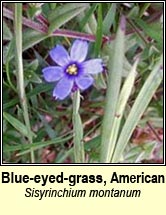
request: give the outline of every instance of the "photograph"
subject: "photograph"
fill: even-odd
[[[165,4],[161,2],[129,2],[97,2],[9,2],[2,2],[1,25],[2,38],[1,53],[1,128],[1,165],[56,165],[60,164],[69,165],[139,165],[165,165],[165,142],[164,138],[165,126],[165,76],[164,72],[165,48]]]

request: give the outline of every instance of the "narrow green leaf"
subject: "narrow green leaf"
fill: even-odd
[[[36,31],[31,29],[27,29],[27,30],[23,32],[23,51],[27,50],[27,49],[32,47],[43,40],[47,38],[49,36],[46,34],[42,34],[44,33],[38,32]]]
[[[116,144],[117,139],[120,126],[122,118],[125,108],[126,105],[132,89],[134,85],[134,81],[136,76],[136,68],[138,61],[138,59],[133,66],[129,74],[124,83],[121,91],[119,97],[117,105],[116,112],[113,124],[112,129],[110,132],[109,146],[108,151],[109,155],[108,157],[108,161],[110,161],[113,154],[114,149]]]
[[[9,43],[4,49],[3,47],[3,62],[4,64],[10,61],[14,56],[15,41],[15,40],[14,36]]]
[[[147,10],[151,5],[153,3],[144,3],[141,9],[140,8],[139,17],[141,18]]]
[[[80,19],[80,23],[79,23],[81,31],[82,31],[82,30],[87,23],[88,23],[89,19],[92,15],[94,11],[95,11],[98,4],[99,3],[94,3],[84,15],[84,17],[82,19],[81,21]]]
[[[161,49],[163,44],[162,43],[163,40],[162,35],[162,29],[160,24],[158,22],[158,25],[148,24],[142,20],[140,19],[135,19],[136,24],[151,38],[155,40],[156,40],[156,41],[158,44]]]
[[[154,151],[156,144],[156,142],[155,141],[151,141],[148,143],[146,143],[142,145],[142,144],[138,146],[138,145],[131,144],[130,148],[125,152],[125,155],[124,160],[120,161],[122,162],[133,163],[139,163],[142,161],[140,160],[146,159],[150,159],[151,155],[152,157],[152,152]]]
[[[85,148],[85,149],[87,152],[92,151],[93,151],[100,146],[101,140],[101,136],[98,136],[94,138],[87,142],[86,141]],[[72,147],[71,150],[70,148],[67,152],[63,153],[62,151],[63,154],[56,159],[56,163],[63,163],[67,157],[71,156],[72,155],[74,151]]]
[[[107,34],[106,35],[110,34],[110,29],[115,19],[116,9],[116,3],[112,3],[112,4],[108,12],[103,21],[103,34]]]
[[[49,34],[56,30],[56,29],[60,27],[76,16],[87,8],[89,4],[85,3],[67,3],[64,5],[60,6],[51,12],[49,16],[48,17],[50,23],[49,30]]]
[[[104,162],[109,162],[109,154],[108,150],[110,142],[109,143],[110,137],[110,132],[112,129],[113,123],[115,116],[117,105],[119,94],[123,69],[124,49],[125,29],[125,24],[126,22],[125,17],[121,17],[120,24],[117,33],[115,41],[114,52],[110,52],[110,57],[108,66],[109,74],[108,81],[108,85],[106,97],[105,112],[103,120],[102,128],[102,132],[101,155],[100,161],[106,163]]]
[[[163,78],[163,71],[161,71],[163,56],[161,56],[160,60],[157,62],[149,76],[145,82],[139,94],[136,99],[128,117],[127,118],[120,135],[116,146],[114,154],[112,160],[113,163],[119,162],[121,156],[133,132],[140,119],[148,105],[152,98],[155,92],[159,86]]]
[[[88,22],[88,25],[90,29],[92,34],[95,34],[96,32],[97,27],[97,23],[96,18],[94,13],[93,13]]]
[[[51,10],[55,10],[55,9],[57,5],[57,3],[49,3],[50,8]]]
[[[65,160],[72,155],[73,155],[73,148],[69,149],[68,151],[64,152],[60,153],[62,154],[59,153],[59,157],[58,155],[55,161],[55,163],[64,163]]]
[[[68,3],[61,6],[55,8],[57,9],[55,9],[48,14],[48,19],[50,22],[55,21],[53,20],[60,16],[66,13],[67,12],[72,11],[70,10],[76,9],[82,7],[87,7],[90,5],[86,3],[82,3],[76,4],[74,3],[70,4],[72,3]]]
[[[46,133],[47,131],[47,135],[48,135],[50,139],[54,139],[56,136],[55,128],[54,130],[49,123],[45,120],[44,116],[38,113],[37,114],[42,122],[44,126],[45,130]]]
[[[87,33],[90,34],[94,34],[94,35],[96,34],[97,24],[96,17],[95,17],[95,11],[93,11],[94,12],[93,14],[90,10],[92,9],[96,10],[96,6],[97,7],[99,3],[95,3],[97,4],[93,4],[93,6],[91,6],[89,10],[89,11],[84,12],[84,11],[80,13],[77,17],[78,23],[81,25],[79,26],[84,26],[82,27],[84,28],[80,27],[80,31],[82,31],[82,30]],[[87,13],[90,11],[91,12],[91,14],[89,14]],[[86,24],[82,24],[82,22],[84,23]]]
[[[27,93],[27,98],[31,98],[29,97],[39,94],[43,92],[46,92],[52,89],[52,85],[50,84],[40,84],[31,91]],[[12,99],[10,102],[8,102],[3,104],[3,110],[7,109],[15,105],[19,102],[19,99],[17,98]]]
[[[58,144],[63,143],[67,141],[72,138],[71,134],[70,136],[64,137],[63,136],[61,137],[55,138],[51,140],[47,141],[43,141],[37,142],[30,144],[24,144],[12,146],[5,146],[4,148],[4,152],[9,152],[21,150],[20,155],[23,154],[29,153],[30,152],[30,148],[33,147],[33,150],[37,150],[50,145],[54,144]]]
[[[3,21],[3,40],[11,40],[13,36],[9,28],[4,20]]]
[[[5,112],[4,111],[3,116],[8,122],[10,124],[18,131],[23,135],[27,137],[28,137],[29,134],[27,129],[25,125],[17,119],[9,114]],[[34,137],[36,135],[32,132],[31,132]]]
[[[40,42],[45,39],[48,38],[48,35],[44,34],[40,32],[38,32],[32,29],[28,29],[23,32],[23,42],[22,46],[23,51],[27,50],[27,49],[32,47]],[[15,57],[14,50],[15,43],[15,39],[14,36],[11,40],[6,53],[5,54],[4,58],[4,62],[8,61]]]
[[[27,137],[29,141],[29,143],[30,145],[33,141],[33,134],[31,130],[31,128],[28,110],[27,100],[26,96],[24,79],[23,62],[22,54],[23,50],[22,45],[22,10],[22,3],[15,3],[14,21],[14,29],[16,46],[15,47],[15,52],[16,50],[15,56],[17,72],[17,82],[19,95],[20,101],[22,107],[24,120],[28,134]],[[33,150],[31,147],[31,162],[34,163],[35,161]]]
[[[127,16],[129,18],[127,19],[132,19],[138,17],[139,16],[139,12],[140,8],[138,5],[136,5],[132,7],[129,12]]]
[[[85,150],[88,152],[95,149],[99,147],[101,142],[101,136],[99,136],[101,135],[97,136],[92,139],[91,139],[87,142],[86,142],[85,146]]]
[[[81,120],[79,113],[80,101],[80,94],[78,90],[74,93],[73,98],[73,126],[74,136],[73,140],[74,144],[74,150],[75,162],[78,163],[84,163],[84,151],[83,134],[83,128]]]
[[[102,21],[103,23],[102,16],[102,3],[98,4],[98,14],[97,18],[98,16],[97,25],[96,37],[95,46],[95,55],[98,56],[100,52],[102,43]]]

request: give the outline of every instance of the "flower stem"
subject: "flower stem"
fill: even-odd
[[[28,138],[29,144],[32,144],[32,139],[33,139],[31,130],[27,103],[25,91],[24,82],[23,64],[22,55],[22,3],[15,3],[15,13],[14,17],[15,31],[16,51],[16,62],[18,74],[17,81],[19,90],[20,102],[22,106],[24,119],[25,123],[28,133]],[[35,161],[33,148],[31,148],[30,154],[31,158],[31,162],[34,163]]]
[[[74,144],[74,155],[75,163],[84,163],[85,161],[84,145],[83,142],[83,128],[81,120],[79,113],[80,101],[80,94],[79,90],[78,90],[74,92],[73,99],[73,124],[74,136],[73,140]]]

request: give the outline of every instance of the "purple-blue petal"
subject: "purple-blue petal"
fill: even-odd
[[[68,77],[63,77],[57,84],[53,91],[53,96],[57,99],[62,100],[66,98],[71,92],[72,91],[73,83],[74,81],[70,79],[66,78]]]
[[[48,67],[47,67],[42,70],[44,78],[47,82],[52,82],[57,81],[64,76],[63,69],[61,67],[55,66],[50,66]]]
[[[97,74],[103,71],[103,69],[102,60],[100,59],[91,59],[93,60],[89,60],[82,63],[82,67],[85,74]]]
[[[75,80],[75,81],[78,87],[82,90],[84,90],[91,86],[93,84],[94,80],[91,76],[82,76],[78,78]]]
[[[76,61],[80,62],[84,61],[87,55],[88,49],[88,42],[86,41],[77,39],[77,40],[74,41],[72,47],[71,46],[70,56],[72,61]]]
[[[60,45],[57,45],[57,46],[53,48],[50,52],[50,55],[53,60],[59,65],[61,66],[65,66],[70,62],[70,58],[68,53],[64,47]]]

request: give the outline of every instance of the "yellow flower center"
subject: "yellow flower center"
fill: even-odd
[[[76,65],[77,64],[72,64],[69,66],[68,67],[66,70],[67,73],[71,75],[77,75],[78,73],[78,69]]]

